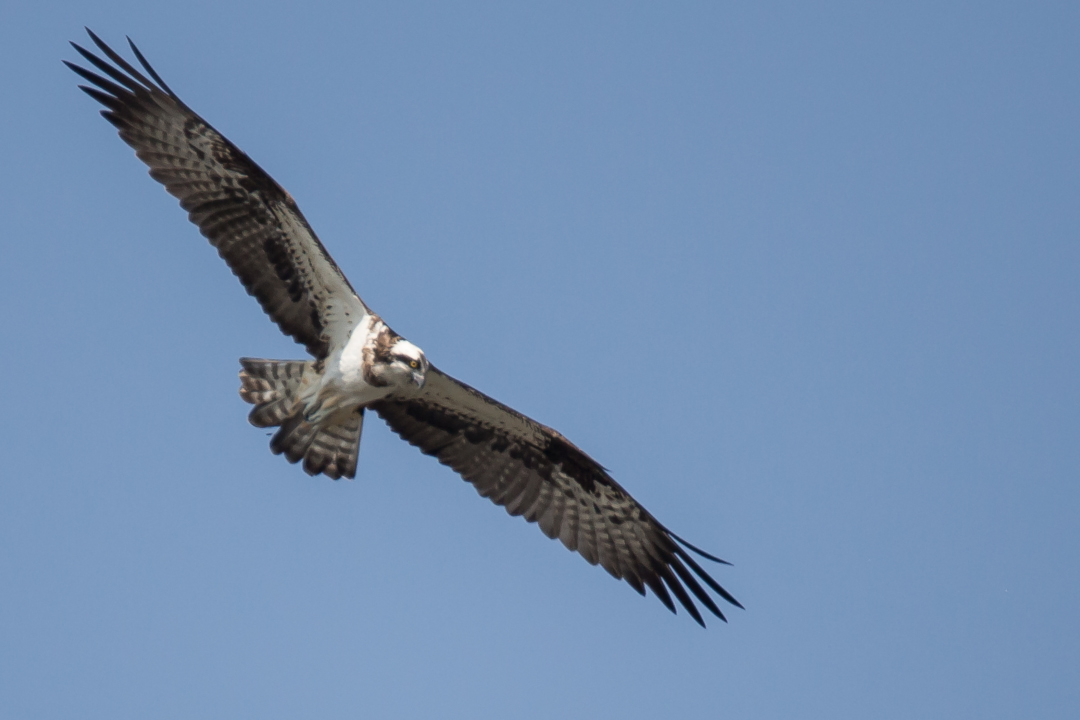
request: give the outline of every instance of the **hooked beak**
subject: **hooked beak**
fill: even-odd
[[[411,377],[412,377],[413,382],[417,385],[418,389],[423,389],[426,379],[423,373],[413,372]]]

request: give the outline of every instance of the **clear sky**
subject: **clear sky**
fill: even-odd
[[[0,448],[0,716],[7,718],[980,718],[1078,718],[1080,699],[1080,6],[1071,2],[735,3],[417,3],[117,2],[7,2],[0,11],[3,230]],[[747,607],[702,631],[684,612],[675,616],[478,496],[471,487],[370,419],[355,482],[311,478],[270,452],[237,393],[239,356],[303,357],[268,320],[61,65],[86,24],[119,48],[129,33],[173,89],[287,187],[363,298],[443,369],[571,437],[676,533],[735,564],[714,573]]]

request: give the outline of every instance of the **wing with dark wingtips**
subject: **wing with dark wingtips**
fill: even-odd
[[[64,63],[92,85],[79,87],[105,107],[101,114],[118,128],[120,136],[150,168],[150,174],[175,197],[250,293],[285,334],[302,343],[315,358],[325,358],[329,348],[348,337],[353,326],[369,312],[310,227],[290,195],[245,154],[188,107],[165,84],[132,43],[131,48],[149,76],[144,75],[88,30],[91,38],[106,60],[72,42],[75,48],[97,72],[69,63]]]
[[[717,617],[726,619],[702,583],[728,602],[743,607],[692,558],[687,548],[713,561],[724,562],[686,543],[668,530],[608,475],[604,468],[556,431],[521,414],[431,366],[423,390],[414,398],[385,400],[371,406],[402,438],[456,471],[480,493],[513,514],[536,523],[549,538],[558,538],[568,549],[579,552],[590,564],[597,564],[644,595],[646,586],[674,613],[672,594],[698,623],[705,624],[690,594]]]

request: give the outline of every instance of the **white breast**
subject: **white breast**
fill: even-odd
[[[336,358],[331,354],[326,371],[327,379],[332,380],[351,389],[354,386],[367,386],[363,376],[364,348],[373,338],[373,328],[378,322],[374,316],[367,314],[361,322],[357,324],[344,347]]]

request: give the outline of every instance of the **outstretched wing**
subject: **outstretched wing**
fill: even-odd
[[[410,399],[380,401],[370,406],[405,440],[454,469],[483,496],[538,525],[549,538],[559,538],[568,549],[578,551],[590,564],[600,564],[614,577],[625,580],[642,595],[647,587],[674,613],[671,593],[699,624],[705,624],[687,589],[718,618],[726,619],[712,598],[701,586],[699,579],[730,604],[743,607],[688,554],[687,548],[713,561],[724,562],[691,546],[669,531],[607,474],[604,468],[556,431],[534,421],[431,366],[422,393]]]
[[[106,108],[101,115],[118,128],[120,136],[150,168],[150,175],[179,200],[182,207],[276,324],[317,358],[324,358],[335,339],[347,337],[349,331],[368,311],[308,224],[290,195],[251,159],[177,98],[131,42],[132,50],[152,80],[146,77],[87,29],[96,46],[112,64],[72,42],[76,50],[103,75],[64,61],[72,70],[97,87],[79,86]]]

